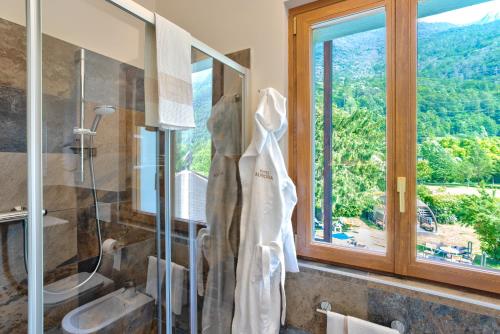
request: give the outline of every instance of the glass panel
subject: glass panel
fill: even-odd
[[[9,212],[15,208],[23,209],[27,206],[26,197],[27,150],[26,141],[26,54],[25,1],[11,0],[1,0],[0,6],[0,171],[0,237],[0,311],[0,333],[27,333],[27,274],[24,253],[25,239],[24,228],[25,224],[23,219],[7,219],[3,214]]]
[[[500,270],[500,192],[496,191],[500,180],[499,97],[500,86],[498,65],[500,61],[500,1],[474,1],[430,0],[419,4],[418,34],[417,111],[418,128],[417,187],[418,200],[416,221],[418,258],[468,267],[472,266],[490,270]]]
[[[172,234],[172,261],[179,265],[190,268],[189,274],[192,297],[190,301],[191,311],[190,320],[186,311],[178,315],[173,308],[173,326],[176,331],[187,330],[191,321],[191,329],[199,325],[197,332],[205,332],[230,333],[233,310],[235,282],[235,258],[238,246],[239,213],[241,209],[241,187],[238,174],[238,160],[241,154],[242,142],[242,110],[243,82],[241,76],[233,70],[193,48],[192,59],[192,79],[196,129],[176,132],[174,148],[175,190],[175,216]]]
[[[48,212],[44,220],[44,263],[45,271],[44,294],[45,332],[69,333],[92,332],[147,333],[155,331],[155,299],[157,295],[155,217],[156,213],[157,131],[145,127],[144,57],[145,23],[102,0],[75,0],[71,1],[43,1],[43,103],[44,135],[43,150],[44,172],[44,205]]]
[[[197,326],[198,308],[196,265],[196,236],[198,231],[206,226],[206,204],[208,173],[211,157],[211,142],[210,135],[207,129],[207,121],[210,115],[212,105],[213,63],[212,59],[196,49],[192,47],[192,77],[194,113],[196,128],[175,132],[173,149],[174,162],[171,167],[174,180],[174,201],[172,227],[172,262],[174,263],[172,275],[181,268],[190,268],[188,289],[182,292],[187,301],[187,296],[195,296],[186,303],[179,304],[177,300],[181,295],[172,295],[172,324],[173,332],[191,332],[191,326]],[[182,313],[176,305],[182,306]]]
[[[385,252],[387,244],[385,199],[386,179],[386,44],[385,13],[383,9],[378,9],[320,24],[313,29],[313,91],[312,96],[314,115],[313,127],[314,139],[313,149],[314,191],[313,216],[314,220],[313,237],[314,241],[357,249]]]

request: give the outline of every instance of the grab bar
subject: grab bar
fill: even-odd
[[[14,209],[16,210],[0,213],[0,224],[4,223],[8,223],[17,221],[21,221],[27,219],[28,215],[28,211],[23,209]],[[47,211],[48,210],[43,209],[43,215],[46,215]]]

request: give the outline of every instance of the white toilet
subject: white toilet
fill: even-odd
[[[62,320],[62,331],[66,334],[114,333],[149,333],[152,323],[154,307],[154,299],[142,293],[135,291],[135,287],[129,288],[122,288],[75,309],[68,313]]]

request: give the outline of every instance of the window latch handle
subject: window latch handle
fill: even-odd
[[[399,194],[399,209],[400,213],[404,213],[405,211],[405,202],[406,182],[406,177],[397,177],[397,191]]]

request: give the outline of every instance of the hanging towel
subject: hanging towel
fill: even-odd
[[[149,25],[146,30],[145,78],[146,98],[146,125],[159,127],[168,130],[181,130],[195,127],[194,114],[192,103],[191,64],[191,50],[192,38],[189,33],[159,15],[155,13],[155,28]],[[152,72],[156,63],[156,73]],[[152,42],[156,35],[156,43]],[[153,96],[157,93],[157,97]]]
[[[197,272],[197,290],[199,296],[204,296],[204,265],[203,267],[204,259],[208,259],[209,239],[209,232],[207,228],[201,228],[198,233],[196,242],[197,248],[196,262]]]
[[[366,333],[373,334],[400,334],[397,330],[379,325],[374,323],[359,319],[354,317],[348,316],[347,319],[347,330],[346,334],[368,334]]]
[[[180,315],[182,311],[184,291],[184,287],[186,268],[182,266],[172,262],[171,273],[171,307],[173,314]]]
[[[347,321],[346,316],[343,315],[338,313],[332,312],[327,312],[327,334],[345,334]]]
[[[184,294],[186,268],[182,266],[172,262],[171,273],[171,298],[172,312],[180,316],[184,302]],[[157,285],[157,258],[153,256],[148,256],[148,267],[146,287],[146,293],[157,301],[158,296]],[[166,269],[166,261],[160,258],[160,283],[163,287]]]
[[[146,294],[150,295],[156,302],[158,295],[157,286],[157,258],[153,256],[148,256],[148,267],[146,287]],[[165,260],[160,259],[160,284],[163,286],[166,268]]]

